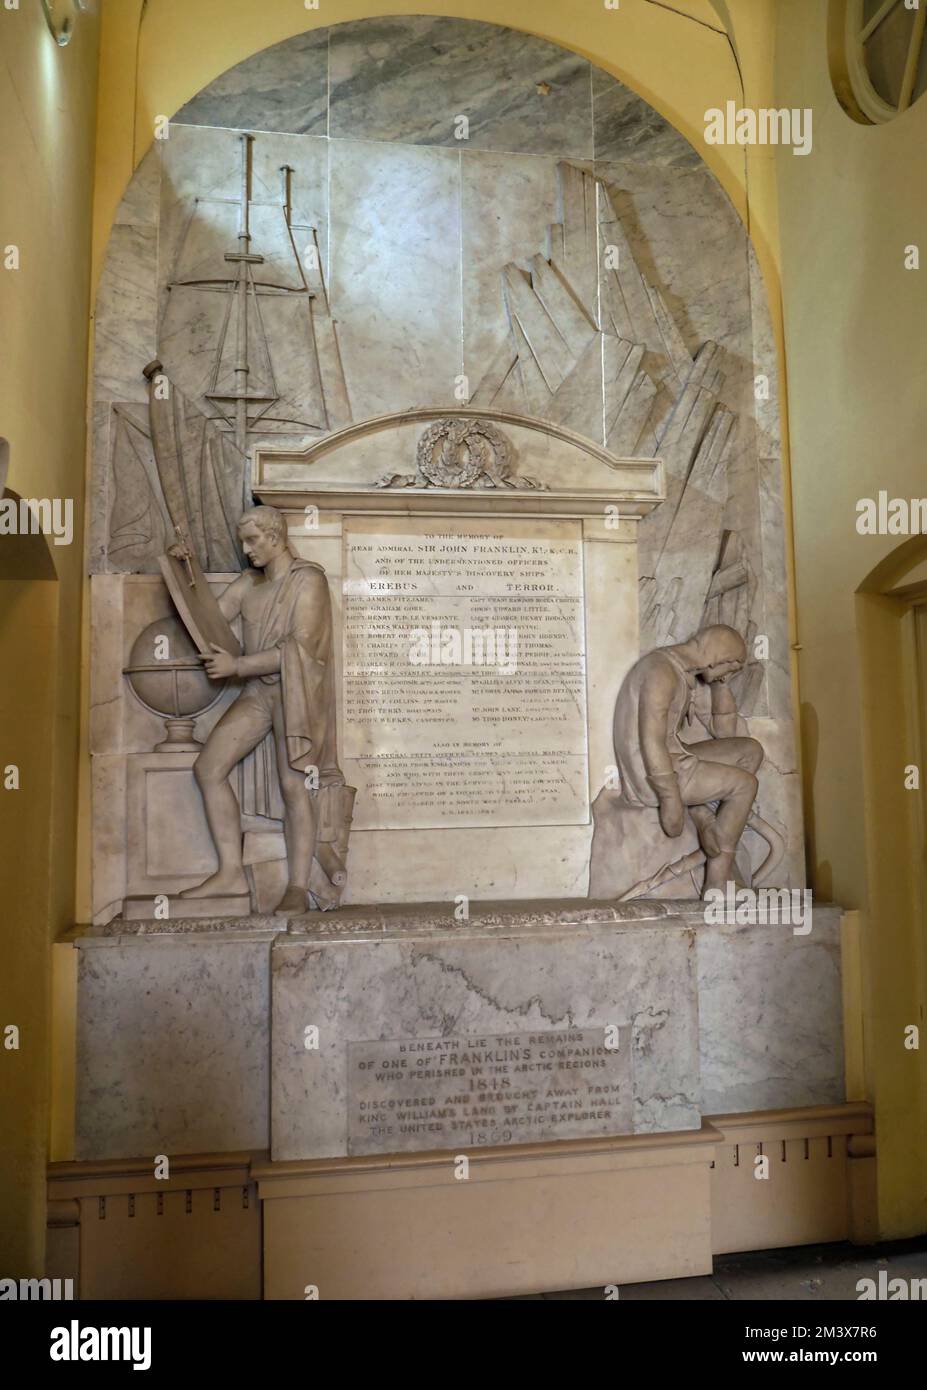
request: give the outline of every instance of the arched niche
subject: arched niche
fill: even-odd
[[[310,31],[248,57],[185,104],[139,166],[119,207],[96,305],[91,574],[152,580],[177,521],[200,509],[202,541],[225,534],[250,495],[259,459],[276,454],[333,458],[325,443],[379,420],[473,412],[481,418],[528,420],[533,439],[570,435],[605,474],[634,462],[661,474],[666,499],[635,522],[638,581],[626,654],[685,638],[704,621],[730,622],[745,634],[753,657],[737,691],[741,709],[770,753],[761,792],[764,813],[788,843],[790,882],[803,881],[801,820],[792,726],[776,351],[756,258],[741,219],[700,154],[642,98],[576,52],[502,26],[424,16],[389,16]],[[200,553],[207,572],[226,572],[239,562],[221,547]],[[598,697],[606,708],[624,672],[614,663],[602,672]],[[322,562],[331,574],[337,538],[325,536]],[[601,785],[604,743],[590,776]],[[316,541],[307,535],[300,548],[312,559]],[[531,446],[515,429],[515,454]],[[164,424],[160,452],[152,422]]]
[[[220,514],[243,500],[256,447],[308,448],[328,433],[396,411],[463,404],[552,420],[620,457],[664,458],[669,502],[642,532],[642,645],[683,637],[702,614],[718,574],[744,581],[717,601],[747,632],[769,637],[774,662],[754,671],[753,710],[790,717],[777,360],[765,293],[749,237],[728,198],[696,149],[639,95],[579,54],[516,29],[444,16],[396,15],[309,30],[245,58],[184,104],[136,171],[117,214],[97,302],[94,448],[90,569],[157,573],[157,555],[174,524],[151,445],[145,365],[157,359],[179,400],[189,479]],[[226,318],[238,277],[267,284],[248,320],[250,402],[243,429],[237,405],[244,378],[233,362],[238,310]],[[257,262],[245,273],[237,260],[246,233]],[[251,190],[249,225],[241,224],[241,191]]]

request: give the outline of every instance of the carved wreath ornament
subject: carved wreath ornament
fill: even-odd
[[[512,472],[512,451],[508,440],[493,424],[481,420],[445,418],[435,422],[426,429],[418,442],[415,474],[387,473],[378,482],[379,487],[497,488],[502,487],[545,490],[547,486],[531,478],[514,476]]]

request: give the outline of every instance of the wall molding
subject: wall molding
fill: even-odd
[[[457,1180],[451,1151],[276,1163],[263,1151],[177,1156],[166,1180],[155,1179],[152,1159],[55,1163],[49,1168],[50,1250],[56,1273],[76,1279],[81,1298],[261,1298],[303,1298],[306,1284],[315,1283],[324,1299],[501,1297],[510,1294],[692,1276],[710,1271],[713,1254],[847,1239],[868,1244],[875,1236],[875,1140],[871,1105],[859,1103],[711,1116],[696,1131],[493,1147],[471,1153],[469,1179]],[[769,1158],[769,1179],[754,1178],[755,1157]]]

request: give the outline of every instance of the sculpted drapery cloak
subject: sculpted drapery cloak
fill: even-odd
[[[301,774],[317,766],[320,787],[343,785],[344,779],[338,765],[336,733],[335,683],[330,592],[323,568],[310,561],[294,557],[272,604],[264,614],[254,649],[263,651],[278,647],[281,652],[280,675],[287,757],[291,766]],[[245,762],[256,766],[243,768],[242,812],[281,819],[282,803],[277,783],[272,735]],[[259,678],[268,684],[278,681],[276,674]]]

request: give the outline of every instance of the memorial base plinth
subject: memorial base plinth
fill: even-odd
[[[78,932],[77,1154],[84,1159],[262,1149],[277,1162],[451,1151],[471,1156],[488,1147],[697,1131],[704,1115],[840,1103],[844,1099],[838,908],[815,907],[811,932],[796,936],[789,927],[709,925],[698,902],[572,902],[471,903],[469,921],[458,922],[452,904],[351,908],[288,919],[273,916],[112,923]]]
[[[251,913],[251,900],[249,894],[207,898],[185,898],[175,895],[162,895],[158,897],[149,895],[129,897],[124,902],[123,915],[124,921],[155,921],[161,918],[166,921],[178,919],[186,920],[248,917]]]
[[[711,1272],[711,1166],[719,1134],[707,1128],[684,1134],[522,1146],[473,1154],[465,1180],[452,1152],[392,1162],[352,1160],[254,1167],[263,1213],[265,1299],[304,1299],[307,1284],[316,1286],[320,1299],[365,1300],[487,1298],[697,1275]]]

